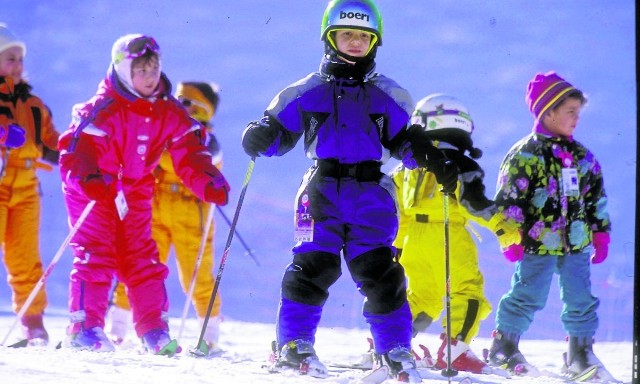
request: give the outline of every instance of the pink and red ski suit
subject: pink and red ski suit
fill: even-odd
[[[111,71],[100,84],[96,95],[86,103],[74,106],[72,125],[60,138],[59,147],[61,152],[60,165],[65,200],[70,220],[70,226],[74,225],[89,202],[78,183],[90,174],[110,175],[121,182],[129,211],[121,221],[114,201],[110,199],[98,201],[71,241],[74,257],[70,280],[69,303],[71,322],[68,332],[72,334],[84,329],[104,326],[104,316],[107,311],[110,288],[114,277],[125,283],[132,308],[135,328],[139,337],[154,329],[168,329],[167,321],[168,299],[165,287],[168,268],[159,261],[158,249],[151,236],[152,198],[154,187],[153,171],[158,164],[162,153],[165,149],[170,153],[177,175],[199,198],[204,199],[205,187],[218,172],[205,145],[203,127],[189,116],[182,106],[171,95],[171,85],[163,73],[158,96],[152,100],[136,97],[124,89],[117,80],[117,76]]]

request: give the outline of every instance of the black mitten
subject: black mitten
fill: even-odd
[[[242,145],[245,152],[252,157],[259,157],[261,152],[265,152],[274,141],[276,134],[269,124],[269,120],[266,116],[259,121],[253,121],[248,124],[243,133],[242,140]]]

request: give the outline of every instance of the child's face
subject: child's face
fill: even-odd
[[[159,61],[156,57],[145,60],[134,60],[134,62],[131,69],[132,83],[134,90],[143,97],[148,97],[152,95],[156,89],[159,83],[161,74]]]
[[[336,46],[339,52],[354,57],[364,57],[368,53],[372,37],[371,33],[359,30],[352,29],[336,30],[335,40]]]
[[[23,66],[23,50],[19,47],[12,47],[7,49],[0,53],[0,76],[11,77],[15,83],[20,82],[22,78]]]
[[[558,107],[549,111],[543,118],[543,124],[550,132],[561,136],[568,137],[572,136],[579,119],[579,114],[582,107],[582,102],[578,99],[571,97],[569,97]]]

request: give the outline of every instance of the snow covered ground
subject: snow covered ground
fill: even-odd
[[[345,384],[354,382],[365,374],[360,371],[330,368],[330,377],[324,380],[296,375],[270,374],[262,367],[270,351],[269,346],[274,336],[273,324],[239,322],[227,319],[221,326],[221,346],[225,351],[222,356],[210,359],[192,357],[185,351],[172,358],[142,354],[138,352],[139,344],[131,339],[124,342],[128,348],[107,354],[54,348],[55,344],[62,339],[66,318],[62,316],[49,316],[46,322],[51,331],[52,345],[46,348],[29,348],[15,349],[0,347],[0,382],[15,384],[53,384],[80,383],[103,384],[155,384],[162,383],[215,384],[300,383]],[[356,361],[367,348],[367,332],[363,329],[321,328],[318,333],[316,346],[319,356],[324,362],[344,363]],[[601,342],[594,346],[595,352],[611,373],[624,383],[632,382],[632,342]],[[553,372],[561,372],[562,354],[566,349],[566,343],[546,340],[522,340],[521,349],[529,361],[541,369]],[[509,379],[493,375],[471,375],[461,372],[452,382],[470,376],[473,382],[482,384],[497,383],[523,384],[530,383],[561,383],[559,379],[547,377],[527,378],[520,377]],[[186,322],[180,345],[187,351],[196,344],[200,330],[196,319]],[[428,346],[434,356],[440,343],[436,334],[420,334],[415,341]],[[14,318],[7,315],[0,317],[0,337],[4,338]],[[478,338],[472,344],[472,348],[478,355],[490,345],[490,339]],[[438,371],[428,371],[428,379],[423,379],[425,383],[447,382],[446,378],[441,377]],[[173,317],[170,322],[174,337],[177,336],[180,320]],[[20,334],[16,328],[12,335],[17,338]]]
[[[479,162],[486,172],[487,194],[492,197],[500,161],[514,142],[529,131],[532,121],[523,99],[527,82],[538,71],[556,70],[588,93],[590,103],[582,114],[576,136],[598,156],[605,173],[613,230],[608,260],[592,268],[593,291],[600,299],[598,341],[632,341],[635,198],[636,147],[635,9],[633,0],[603,2],[598,0],[537,1],[401,0],[378,0],[385,24],[384,44],[377,54],[378,69],[408,89],[416,101],[430,93],[445,92],[460,98],[470,110],[475,122],[474,143],[485,153]],[[174,83],[181,80],[211,80],[221,84],[221,107],[213,122],[225,155],[224,171],[232,186],[231,204],[224,209],[230,218],[249,162],[240,145],[241,134],[248,121],[259,118],[273,96],[283,87],[317,68],[323,50],[318,31],[326,0],[279,0],[245,1],[189,0],[189,6],[178,6],[175,1],[123,0],[94,0],[87,2],[60,0],[25,0],[4,2],[0,16],[28,45],[25,64],[32,86],[52,110],[57,130],[67,129],[72,105],[89,98],[107,69],[112,42],[124,33],[141,32],[154,35],[163,49],[163,67]],[[299,146],[282,158],[257,159],[237,228],[262,264],[258,267],[235,240],[220,287],[225,314],[238,320],[269,323],[274,321],[281,277],[293,244],[292,205],[301,177],[310,163]],[[41,257],[46,266],[68,233],[58,171],[39,173],[42,189]],[[481,327],[480,336],[488,337],[493,328],[496,304],[509,287],[513,266],[500,255],[494,235],[480,227],[483,242],[478,244],[487,297],[495,308]],[[346,273],[333,287],[321,321],[323,326],[366,327],[360,313],[363,300]],[[563,340],[559,293],[554,282],[546,308],[537,314],[527,338]],[[71,255],[68,251],[47,280],[48,313],[66,308]],[[177,282],[175,263],[170,259],[170,316],[181,316],[183,294]],[[216,255],[219,262],[229,228],[216,213]],[[6,283],[0,283],[0,311],[10,311],[11,293]],[[5,269],[0,267],[0,280],[6,280]]]
[[[636,79],[635,2],[631,0],[500,1],[448,0],[378,0],[385,22],[384,44],[378,52],[378,70],[408,89],[416,101],[429,93],[444,92],[459,97],[471,111],[475,124],[474,143],[485,152],[480,162],[486,172],[487,195],[492,196],[500,160],[513,143],[528,131],[532,120],[523,100],[526,83],[537,71],[556,70],[589,94],[589,106],[584,110],[576,136],[597,155],[604,169],[614,229],[608,261],[592,268],[593,293],[601,299],[596,352],[614,375],[628,383],[631,379],[635,231],[636,171],[637,116]],[[93,0],[88,2],[61,0],[1,1],[0,22],[4,22],[27,43],[26,68],[35,91],[52,109],[57,130],[67,129],[72,105],[89,98],[106,71],[112,42],[122,34],[138,32],[153,34],[163,49],[163,67],[174,83],[181,80],[211,80],[221,84],[221,107],[213,122],[225,154],[225,174],[233,185],[231,204],[224,209],[231,218],[249,161],[239,145],[242,130],[248,121],[259,118],[273,96],[285,86],[317,68],[322,50],[318,34],[326,0],[281,0],[241,1],[191,0],[183,5],[169,0]],[[105,355],[57,350],[0,350],[0,383],[84,383],[280,383],[283,376],[266,374],[260,368],[274,334],[273,327],[282,272],[289,261],[292,242],[291,207],[301,177],[309,163],[300,146],[282,158],[258,159],[237,227],[262,264],[257,267],[238,242],[233,243],[220,288],[226,317],[239,320],[224,322],[222,343],[229,355],[215,360],[197,360],[186,355],[172,359],[138,355],[132,350]],[[331,289],[316,347],[323,360],[351,361],[366,349],[364,323],[360,314],[362,302],[344,268],[345,274]],[[543,368],[558,372],[565,347],[559,315],[562,306],[555,282],[545,309],[538,313],[522,344],[526,357]],[[68,233],[58,174],[40,172],[43,195],[41,246],[43,264],[47,265]],[[483,242],[479,244],[481,269],[485,274],[485,289],[494,311],[482,324],[480,336],[488,337],[494,324],[495,308],[502,294],[507,291],[513,266],[499,254],[495,237],[480,228]],[[49,305],[45,321],[54,341],[63,337],[71,256],[67,251],[46,283]],[[0,337],[4,337],[11,323],[11,296],[4,269],[0,267]],[[180,316],[184,300],[172,259],[168,287],[171,303],[170,316]],[[217,215],[216,254],[219,261],[229,228]],[[193,321],[183,337],[185,347],[195,343],[199,331]],[[325,382],[348,383],[357,373],[343,373]],[[472,346],[478,355],[490,342],[480,338]],[[434,351],[438,346],[435,327],[433,340],[425,342]],[[291,378],[287,382],[321,382],[310,378]],[[507,381],[496,377],[482,377],[484,383]],[[180,325],[173,319],[172,330]]]

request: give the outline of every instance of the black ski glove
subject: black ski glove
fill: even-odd
[[[459,171],[455,162],[447,158],[443,157],[430,163],[428,168],[435,176],[438,183],[442,185],[442,193],[449,194],[456,192]]]
[[[262,153],[266,151],[276,138],[277,133],[269,124],[269,118],[266,116],[259,121],[253,121],[248,124],[243,133],[242,141],[242,145],[245,152],[247,154],[251,157],[258,157]]]
[[[419,167],[426,168],[435,175],[437,182],[443,186],[442,191],[445,193],[454,193],[457,187],[458,175],[458,169],[455,162],[445,157],[442,151],[433,145],[432,141],[424,128],[418,124],[413,124],[407,130],[407,136],[410,146],[411,152],[411,156]]]

